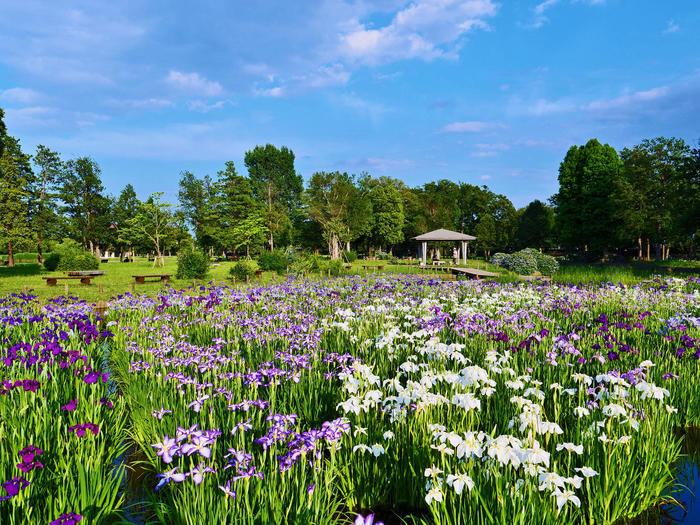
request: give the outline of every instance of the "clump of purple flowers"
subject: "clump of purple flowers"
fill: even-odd
[[[21,460],[21,462],[17,464],[17,468],[21,470],[22,472],[27,473],[31,471],[35,468],[43,468],[43,464],[34,459],[43,453],[43,450],[31,445],[21,450],[18,454]]]
[[[49,525],[74,525],[82,520],[82,516],[78,514],[73,512],[65,513],[60,515],[57,519],[50,522]]]
[[[14,477],[9,481],[3,483],[2,486],[5,491],[7,495],[0,497],[0,501],[8,500],[17,495],[22,489],[26,488],[30,484],[27,480],[22,477]]]
[[[99,432],[99,426],[92,423],[82,423],[69,427],[69,432],[74,432],[77,437],[81,437],[85,435],[87,431],[91,431],[96,436]]]

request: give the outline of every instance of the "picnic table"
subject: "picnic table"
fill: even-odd
[[[93,270],[89,270],[87,271],[69,271],[64,273],[69,276],[87,276],[94,277],[98,276],[103,275],[107,272],[105,271]]]
[[[374,269],[381,271],[384,270],[385,266],[386,265],[363,265],[363,269],[367,271]]]
[[[146,284],[146,278],[160,278],[158,280],[167,282],[173,274],[147,274],[145,275],[131,275],[135,280],[135,284]]]
[[[46,280],[47,286],[56,286],[58,280],[68,280],[79,279],[82,284],[86,285],[90,285],[92,280],[95,276],[83,276],[78,275],[74,276],[56,276],[42,277],[42,279]]]

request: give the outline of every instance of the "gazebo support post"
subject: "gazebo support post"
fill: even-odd
[[[425,266],[426,262],[427,242],[423,241],[421,244],[421,249],[422,265]]]
[[[463,263],[465,266],[467,263],[467,241],[461,241],[461,247]]]

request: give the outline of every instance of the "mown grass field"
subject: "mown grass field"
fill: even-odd
[[[153,263],[141,257],[132,263],[109,262],[100,264],[99,270],[108,272],[104,275],[94,278],[90,286],[81,285],[79,280],[59,280],[57,286],[49,287],[43,278],[50,276],[63,276],[64,272],[49,272],[37,264],[19,263],[14,268],[0,267],[0,296],[23,291],[25,286],[43,301],[66,295],[66,282],[68,286],[68,295],[89,301],[106,300],[132,291],[133,275],[154,274],[173,274],[168,286],[178,289],[185,289],[196,284],[191,280],[175,279],[177,261],[175,257],[165,257],[165,267],[153,267]],[[552,278],[554,282],[569,283],[608,282],[632,285],[651,278],[655,275],[673,275],[678,272],[678,268],[693,268],[695,276],[700,274],[700,263],[692,261],[667,261],[645,266],[600,266],[572,265],[562,266]],[[398,264],[390,264],[386,261],[368,260],[358,260],[353,263],[350,270],[343,270],[346,275],[360,275],[377,273],[434,275],[443,279],[455,279],[452,275],[443,271],[417,268],[418,260],[403,260]],[[224,261],[210,268],[207,279],[197,281],[197,285],[213,282],[220,284],[234,285],[229,273],[232,262]],[[481,260],[468,260],[467,266],[500,274],[494,280],[502,283],[520,280],[518,275]],[[134,292],[153,297],[163,290],[164,284],[158,280],[135,285]],[[263,276],[250,282],[264,284],[287,279],[272,272],[263,272]],[[235,283],[237,287],[243,283]]]

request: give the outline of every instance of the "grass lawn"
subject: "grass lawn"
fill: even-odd
[[[36,264],[18,264],[15,268],[0,267],[0,296],[23,291],[25,286],[43,301],[66,295],[65,284],[68,283],[68,294],[91,302],[116,296],[132,291],[133,275],[146,274],[176,273],[176,257],[166,257],[164,268],[155,268],[145,259],[138,259],[132,263],[101,263],[99,269],[105,271],[105,275],[94,278],[90,286],[83,285],[77,280],[59,280],[57,286],[49,287],[43,277],[64,275],[63,272],[49,272]],[[553,277],[554,281],[566,283],[611,282],[631,285],[650,278],[655,274],[668,272],[668,267],[650,268],[641,268],[633,266],[563,266]],[[377,273],[399,273],[432,275],[445,279],[455,279],[450,273],[417,267],[418,260],[403,260],[398,264],[390,264],[386,261],[372,260],[356,260],[347,274],[370,275]],[[481,260],[469,260],[465,266],[500,274],[495,280],[502,282],[511,282],[519,280],[516,274]],[[212,281],[232,283],[228,272],[233,262],[224,262],[211,267],[207,279],[196,283],[201,284]],[[165,286],[159,281],[135,285],[135,293],[156,296]],[[172,278],[169,283],[173,288],[182,289],[193,286],[193,280],[180,280]],[[270,272],[264,272],[261,279],[253,281],[267,283],[286,278]],[[700,265],[691,263],[690,267],[697,268],[700,275]],[[314,274],[306,277],[313,278],[327,276]]]

